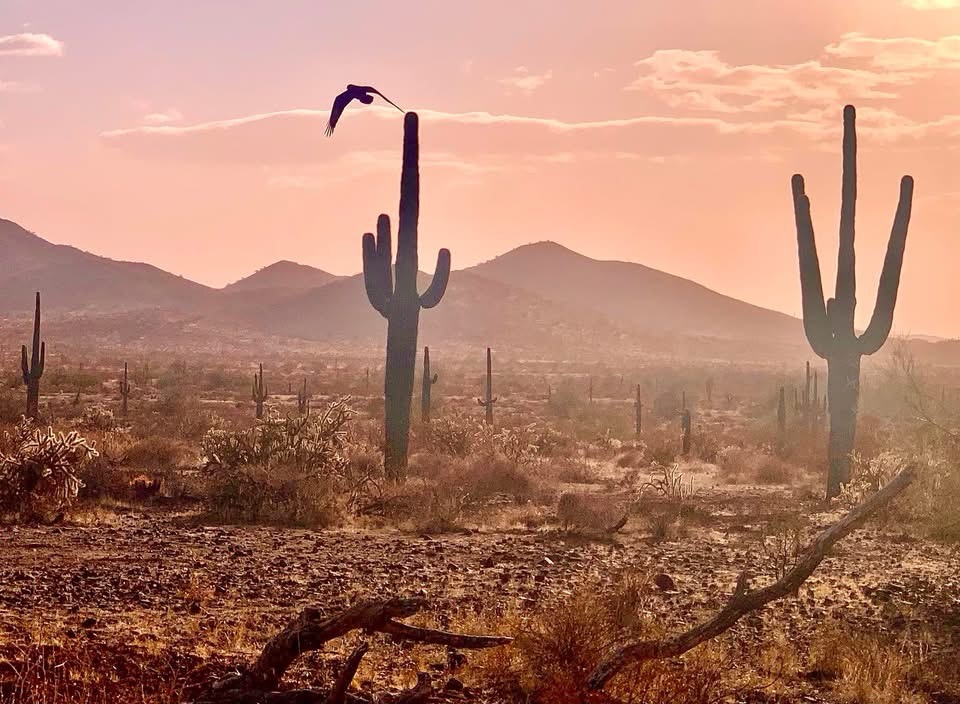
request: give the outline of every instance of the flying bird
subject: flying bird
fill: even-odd
[[[374,99],[374,95],[378,95],[403,113],[402,109],[373,87],[369,86],[360,86],[349,84],[344,91],[335,98],[328,123],[325,132],[327,136],[331,136],[343,112],[349,103],[355,99],[365,104],[371,104]]]

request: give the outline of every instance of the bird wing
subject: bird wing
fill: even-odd
[[[374,88],[370,87],[369,86],[368,91],[374,93],[379,96],[402,112],[404,111],[397,105],[379,91]]]
[[[344,110],[354,97],[351,90],[347,90],[340,94],[335,98],[325,132],[327,136],[332,135],[334,129]]]

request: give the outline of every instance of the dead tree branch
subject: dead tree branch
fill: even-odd
[[[879,491],[861,503],[835,524],[824,530],[808,547],[800,561],[778,581],[760,589],[750,590],[747,573],[740,575],[733,595],[725,607],[710,619],[681,634],[659,640],[637,641],[618,647],[599,663],[591,675],[587,685],[594,690],[602,689],[608,681],[627,665],[644,661],[676,657],[725,632],[745,615],[783,597],[796,592],[823,560],[833,545],[864,523],[868,518],[907,488],[916,476],[916,468],[911,466],[906,468]]]
[[[206,696],[198,700],[198,704],[358,704],[367,700],[346,693],[367,649],[366,642],[355,649],[345,664],[333,689],[329,693],[316,690],[276,691],[283,676],[296,659],[307,652],[320,650],[327,642],[357,630],[369,633],[384,633],[398,640],[468,649],[479,649],[505,645],[513,640],[509,637],[468,635],[412,626],[395,620],[412,616],[424,608],[427,602],[422,598],[395,598],[387,600],[364,600],[335,615],[327,617],[320,608],[307,607],[279,633],[269,640],[256,661],[238,674],[214,684]],[[428,680],[421,678],[417,686],[390,701],[411,703],[424,700],[432,691]]]

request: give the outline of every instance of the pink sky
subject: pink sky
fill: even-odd
[[[527,242],[550,238],[593,257],[636,261],[686,277],[743,300],[796,314],[800,305],[789,176],[798,171],[806,175],[826,281],[835,268],[839,193],[839,125],[843,103],[857,104],[860,117],[860,196],[858,213],[859,319],[869,319],[902,173],[914,174],[918,186],[895,327],[904,332],[960,336],[960,91],[960,3],[947,0],[606,0],[591,7],[564,0],[453,2],[214,0],[2,0],[0,18],[0,213],[51,240],[117,258],[146,261],[207,284],[223,285],[277,259],[290,259],[345,275],[360,269],[360,235],[374,226],[377,213],[397,210],[402,116],[392,109],[351,105],[331,140],[322,135],[331,100],[348,82],[374,84],[403,108],[420,111],[422,158],[421,257],[430,262],[441,245],[451,248],[458,269]]]

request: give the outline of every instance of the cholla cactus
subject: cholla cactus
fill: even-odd
[[[72,504],[83,485],[78,475],[79,470],[88,462],[99,455],[96,449],[76,431],[65,434],[49,428],[45,431],[34,427],[32,420],[24,418],[16,428],[12,442],[14,449],[10,454],[0,454],[0,511],[19,514],[28,518],[43,517],[52,513],[61,512]]]

